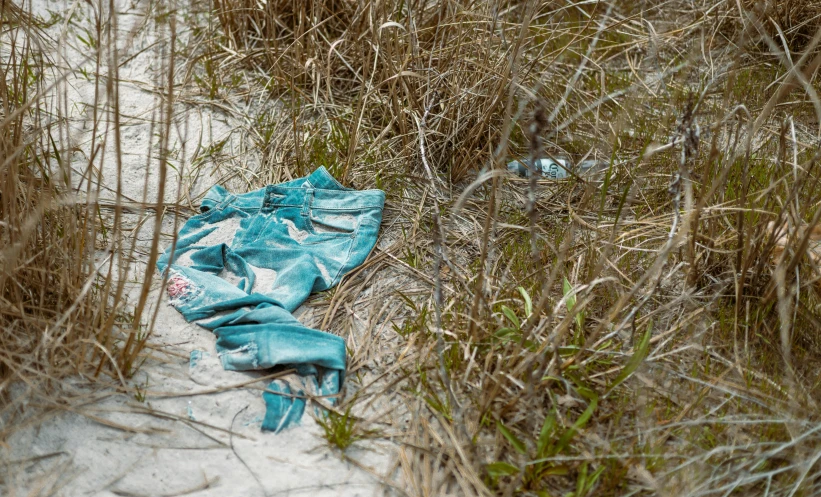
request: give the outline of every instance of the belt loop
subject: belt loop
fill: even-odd
[[[217,206],[217,210],[221,211],[222,210],[233,202],[236,198],[236,196],[232,194],[228,194]]]
[[[272,195],[273,185],[268,185],[263,196],[262,204],[260,208],[260,212],[267,213],[271,212],[273,209]]]
[[[305,190],[305,199],[303,205],[302,216],[306,217],[309,215],[314,195],[314,189],[310,188]]]

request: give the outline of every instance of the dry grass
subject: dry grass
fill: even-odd
[[[516,60],[518,33],[500,19],[494,29],[491,7],[468,11],[453,5],[419,4],[411,27],[394,21],[394,3],[358,6],[355,2],[298,2],[280,1],[269,3],[263,11],[254,2],[215,4],[228,46],[238,53],[219,62],[224,68],[245,65],[265,75],[265,85],[272,97],[283,97],[300,109],[293,125],[316,124],[329,134],[338,173],[345,178],[356,163],[381,164],[395,159],[397,149],[404,155],[418,155],[418,122],[426,107],[435,107],[430,120],[429,154],[437,169],[447,171],[456,182],[478,163],[487,163],[491,154],[486,144],[500,141],[511,72],[527,67],[522,83],[530,87],[560,47],[543,46],[543,59]],[[311,147],[296,151],[297,170],[309,168]]]
[[[152,275],[147,276],[142,292],[127,285],[135,245],[132,235],[123,225],[124,201],[119,188],[109,193],[103,181],[103,152],[107,141],[118,141],[117,60],[113,55],[110,25],[114,21],[101,6],[97,12],[104,21],[90,37],[90,58],[96,58],[98,70],[114,77],[95,76],[100,90],[94,98],[92,156],[83,155],[72,134],[68,116],[72,105],[66,89],[67,73],[59,60],[65,55],[58,41],[45,34],[43,20],[32,16],[29,3],[3,2],[0,29],[0,230],[0,360],[0,444],[38,410],[30,406],[39,406],[49,410],[70,408],[74,395],[85,395],[78,388],[94,383],[124,392],[132,390],[127,381],[139,365],[149,331],[150,316],[142,316]],[[119,147],[104,160],[122,166]],[[121,166],[107,180],[121,186]],[[65,384],[65,378],[79,374],[82,380]],[[156,258],[156,242],[148,255]],[[136,294],[135,302],[127,301]]]
[[[762,1],[746,0],[741,2],[728,2],[728,10],[735,15],[742,25],[757,21],[769,35],[782,37],[794,47],[799,48],[809,41],[821,23],[821,2],[814,0]]]
[[[331,297],[323,323],[347,337],[353,352],[348,397],[362,429],[400,442],[394,483],[410,495],[470,495],[783,494],[815,492],[819,468],[813,414],[818,394],[818,272],[805,253],[820,215],[815,140],[821,111],[812,81],[817,64],[812,2],[779,3],[773,14],[740,11],[735,2],[343,2],[318,0],[310,2],[216,2],[221,46],[208,59],[228,73],[242,69],[252,76],[246,90],[258,101],[282,99],[277,114],[251,127],[267,157],[253,185],[300,174],[322,162],[351,186],[384,188],[390,205],[380,248],[365,267],[346,278]],[[610,159],[610,168],[600,175],[556,183],[513,179],[503,171],[508,158],[543,154]],[[805,36],[789,55],[756,16],[773,15],[786,37]],[[326,427],[330,442],[353,436],[347,417],[336,435]],[[742,28],[727,31],[728,19]],[[787,74],[796,65],[804,76]]]
[[[345,335],[351,352],[346,403],[323,423],[328,440],[355,462],[351,449],[365,439],[398,443],[395,464],[386,476],[395,492],[411,495],[813,495],[821,482],[818,450],[819,272],[812,250],[821,216],[817,144],[821,111],[815,80],[819,64],[813,2],[779,2],[773,11],[738,10],[746,2],[598,2],[269,0],[214,3],[215,26],[204,30],[186,71],[199,94],[219,102],[237,94],[260,111],[245,131],[263,160],[251,168],[240,158],[223,160],[224,177],[240,177],[250,187],[287,180],[324,164],[349,186],[382,188],[389,194],[382,240],[369,262],[343,280],[339,288],[308,303],[322,314],[320,327]],[[104,232],[106,254],[128,256],[122,235],[100,223],[95,203],[70,193],[61,166],[36,104],[15,115],[11,102],[37,102],[24,82],[26,48],[4,70],[4,174],[16,180],[2,183],[3,290],[1,351],[6,383],[20,379],[34,384],[78,370],[128,374],[143,342],[135,334],[144,297],[131,318],[123,316],[121,265],[94,268],[92,255]],[[606,172],[559,182],[524,180],[507,175],[504,165],[509,158],[546,155],[609,160]],[[32,40],[31,21],[6,34]],[[20,15],[6,10],[3,22],[20,24]]]

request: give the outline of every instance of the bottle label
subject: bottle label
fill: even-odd
[[[549,159],[539,159],[539,167],[542,176],[548,178],[556,180],[557,179],[562,179],[568,176],[568,174],[563,164],[561,164]]]

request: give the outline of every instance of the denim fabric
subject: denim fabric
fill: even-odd
[[[160,271],[169,271],[168,290],[170,302],[185,318],[213,331],[217,337],[216,346],[223,367],[228,370],[257,370],[282,365],[295,367],[302,378],[302,386],[318,395],[329,396],[339,393],[343,381],[346,362],[345,342],[342,338],[303,326],[291,313],[313,292],[328,290],[337,284],[343,275],[363,263],[376,242],[385,196],[381,190],[358,191],[345,188],[332,177],[323,166],[307,177],[234,196],[218,184],[210,190],[201,204],[201,213],[189,219],[179,232],[175,249],[168,248],[158,261]],[[263,396],[267,407],[262,429],[278,431],[299,421],[305,407],[304,388],[276,379]]]

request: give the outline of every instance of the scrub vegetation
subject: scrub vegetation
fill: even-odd
[[[123,205],[98,201],[101,171],[94,166],[94,156],[79,164],[70,157],[77,151],[67,145],[69,128],[63,116],[72,103],[53,89],[61,87],[62,76],[55,62],[56,41],[47,37],[43,30],[47,21],[34,17],[23,5],[3,1],[0,20],[0,331],[0,440],[5,439],[28,404],[58,410],[71,409],[72,387],[60,381],[78,373],[88,375],[75,386],[92,380],[124,392],[133,390],[125,383],[137,366],[147,337],[144,315],[145,297],[134,303],[125,302],[128,262],[133,254],[133,245],[127,243],[121,220]],[[109,112],[103,96],[96,102],[92,126],[101,128]],[[102,28],[96,33],[88,33],[89,39],[106,46],[106,34]],[[102,49],[96,53],[98,67],[106,63],[106,54]]]
[[[388,492],[407,495],[813,495],[821,491],[821,434],[818,423],[821,310],[821,172],[818,167],[821,111],[817,73],[821,63],[821,5],[811,0],[783,2],[698,0],[636,1],[220,0],[199,7],[207,22],[197,25],[195,42],[168,59],[184,58],[186,94],[225,106],[240,100],[257,112],[240,131],[259,157],[253,164],[212,144],[191,165],[194,170],[206,163],[251,189],[301,176],[324,164],[346,187],[385,189],[387,203],[380,242],[367,263],[306,305],[323,311],[319,327],[346,337],[350,354],[345,395],[331,413],[318,416],[332,450],[351,462],[374,441],[393,443],[395,462],[383,476]],[[21,383],[41,398],[54,399],[55,380],[79,371],[128,388],[126,381],[143,356],[151,318],[142,314],[146,296],[128,306],[122,298],[130,246],[120,224],[121,204],[102,206],[92,200],[94,169],[89,159],[84,194],[79,196],[63,158],[38,98],[47,64],[36,40],[37,22],[6,2],[2,37],[20,41],[4,45],[2,108],[0,327],[0,381]],[[556,182],[508,174],[507,160],[540,157],[601,160],[602,171]],[[164,205],[138,204],[152,224]],[[20,409],[13,402],[5,404],[4,417]],[[156,236],[147,259],[156,259]],[[92,38],[106,44],[104,29]]]
[[[160,236],[138,246],[137,236],[144,225],[159,226],[161,218],[153,213],[180,209],[180,205],[166,206],[161,199],[169,163],[167,139],[152,140],[146,163],[159,174],[159,201],[146,188],[141,198],[123,196],[124,172],[118,94],[119,62],[112,35],[117,18],[100,2],[87,11],[97,31],[86,31],[75,40],[55,39],[45,31],[56,24],[75,25],[82,15],[76,5],[62,17],[53,12],[49,19],[33,15],[30,3],[1,2],[0,15],[0,448],[14,432],[41,421],[44,416],[75,410],[116,393],[145,397],[139,386],[130,381],[146,358],[154,315],[147,312],[154,273],[134,266],[139,257],[151,267],[159,254]],[[82,73],[83,78],[94,82],[93,105],[87,106],[80,128],[69,116],[81,106],[66,80],[84,68],[66,67],[66,43],[83,46],[96,73]],[[152,117],[153,127],[168,132],[169,113],[160,111]],[[81,143],[78,128],[92,136],[90,143]],[[174,100],[168,91],[166,102]]]

